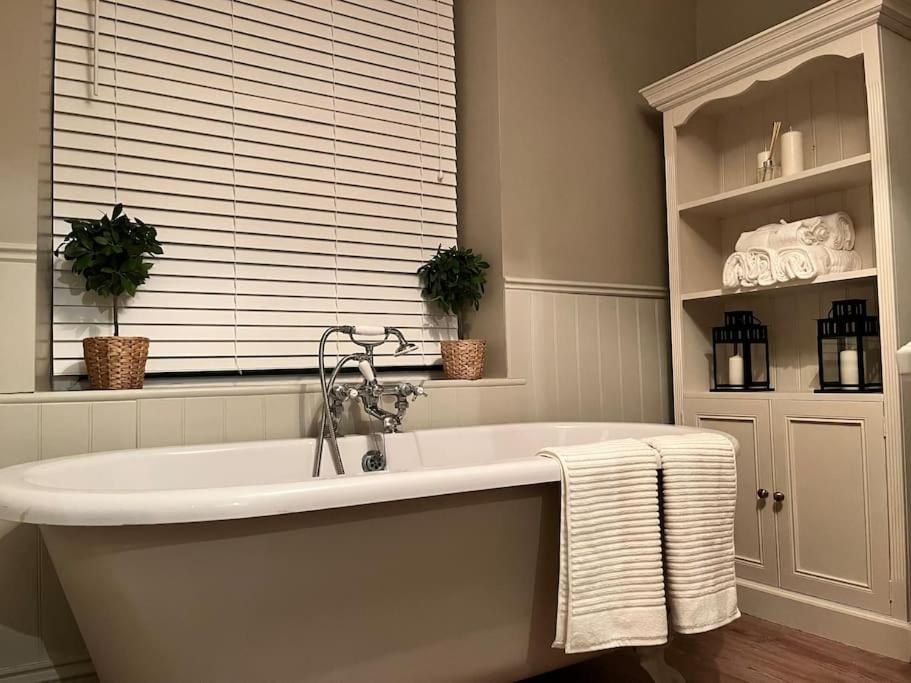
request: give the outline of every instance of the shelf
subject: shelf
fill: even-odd
[[[814,400],[860,402],[883,402],[883,393],[816,393],[811,390],[801,392],[780,392],[776,391],[743,393],[729,392],[695,391],[684,391],[684,399],[718,399],[724,401],[729,399],[740,400],[768,400],[772,401],[781,400]]]
[[[790,176],[752,185],[681,204],[677,207],[681,213],[714,217],[726,217],[746,212],[758,208],[770,206],[871,182],[871,155],[866,153],[843,160],[827,164]]]
[[[743,288],[731,290],[715,289],[692,292],[682,294],[681,299],[685,301],[717,299],[747,294],[760,294],[766,292],[784,289],[790,289],[798,287],[811,287],[816,285],[865,280],[875,278],[877,274],[876,268],[867,268],[860,270],[822,275],[812,280],[796,280],[763,287]]]

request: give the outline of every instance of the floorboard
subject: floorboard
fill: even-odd
[[[852,683],[865,682],[888,683],[911,683],[911,665],[748,616],[744,616],[727,627],[704,634],[688,636],[675,636],[668,648],[666,660],[682,673],[688,683],[764,683],[775,682],[798,683]],[[608,653],[597,659],[531,679],[527,683],[651,683],[651,679],[642,671],[633,652],[625,649]]]

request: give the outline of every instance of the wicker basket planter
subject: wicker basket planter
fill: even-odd
[[[108,336],[83,338],[84,357],[87,368],[91,389],[104,390],[143,388],[146,363],[149,347],[149,339],[144,337],[127,337]]]
[[[486,353],[486,341],[479,339],[469,339],[465,340],[441,341],[441,350],[444,368],[444,373],[447,379],[456,379],[473,380],[480,379],[483,375]]]

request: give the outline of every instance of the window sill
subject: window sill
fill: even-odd
[[[317,377],[310,376],[299,378],[258,376],[245,378],[150,378],[143,389],[107,391],[93,391],[78,385],[33,393],[0,394],[0,404],[15,403],[45,403],[119,401],[146,399],[286,394],[293,393],[320,393],[320,383]],[[415,373],[381,373],[380,378],[384,383],[402,381],[409,381],[420,384],[430,391],[449,388],[520,386],[527,384],[524,378],[483,378],[479,380],[448,380]],[[354,376],[342,377],[342,382],[357,381]]]

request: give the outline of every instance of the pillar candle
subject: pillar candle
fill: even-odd
[[[839,357],[840,378],[843,385],[859,385],[859,378],[858,355],[857,350],[849,349],[840,352]]]
[[[803,146],[802,132],[791,130],[781,135],[781,153],[782,175],[787,176],[795,174],[804,170]]]
[[[742,355],[734,355],[729,358],[728,363],[728,376],[729,384],[737,386],[744,386],[744,367]]]

